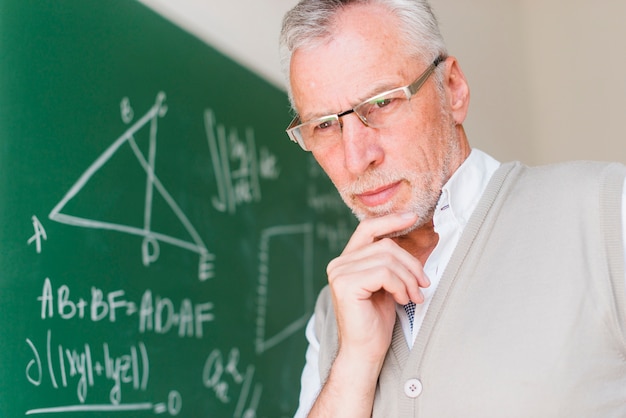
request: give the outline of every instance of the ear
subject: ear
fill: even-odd
[[[464,121],[468,112],[470,95],[469,86],[457,60],[455,57],[448,57],[445,62],[446,64],[446,68],[443,81],[447,99],[456,124],[461,125]]]

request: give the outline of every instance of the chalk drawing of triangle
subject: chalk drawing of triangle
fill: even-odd
[[[154,171],[154,160],[156,149],[157,118],[165,115],[167,108],[164,102],[165,94],[161,92],[157,96],[156,102],[142,118],[138,120],[105,150],[88,168],[79,178],[56,206],[52,210],[49,215],[49,219],[57,222],[79,227],[97,229],[112,230],[128,234],[144,237],[144,244],[158,245],[158,242],[165,242],[195,252],[205,257],[209,256],[208,250],[196,230],[161,182]],[[68,214],[63,212],[70,201],[75,198],[92,178],[119,150],[123,145],[128,145],[148,179],[148,184],[146,188],[145,207],[143,218],[144,225],[140,227],[121,223],[98,220]],[[188,240],[157,232],[151,229],[152,203],[156,195],[164,200],[189,235]],[[137,145],[134,135],[145,126],[150,126],[150,147],[147,158]]]

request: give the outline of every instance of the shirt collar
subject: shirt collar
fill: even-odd
[[[487,154],[477,149],[473,149],[468,157],[455,172],[442,188],[442,193],[438,202],[433,219],[435,230],[443,224],[449,222],[455,222],[457,226],[463,228],[474,210],[487,185],[493,174],[501,164]]]

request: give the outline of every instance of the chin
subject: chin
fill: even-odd
[[[365,211],[357,208],[351,210],[353,213],[359,221],[359,222],[367,219],[376,218],[396,213],[411,212],[411,210],[403,210],[405,211],[387,209],[374,211],[370,210]],[[402,230],[381,236],[380,238],[394,238],[404,236],[426,224],[432,217],[427,214],[423,214],[414,211],[418,216],[417,221],[409,227]]]
[[[350,209],[359,221],[372,218],[376,218],[394,213],[399,213],[405,211],[398,208],[394,201],[389,201],[384,204],[373,207],[367,207],[360,205],[349,205]],[[410,209],[407,211],[411,211]]]
[[[418,228],[424,224],[421,220],[418,220],[415,224],[403,230],[395,232],[378,237],[379,239],[386,238],[397,238],[402,237],[407,235]]]

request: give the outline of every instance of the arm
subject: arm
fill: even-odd
[[[420,304],[424,299],[419,287],[427,287],[429,283],[423,272],[421,263],[391,239],[381,237],[406,228],[416,221],[416,216],[394,214],[361,222],[341,255],[328,265],[327,272],[338,327],[339,349],[329,375],[308,417],[354,418],[371,416],[377,381],[387,351],[390,345],[395,318],[395,303],[406,304],[410,300]]]

